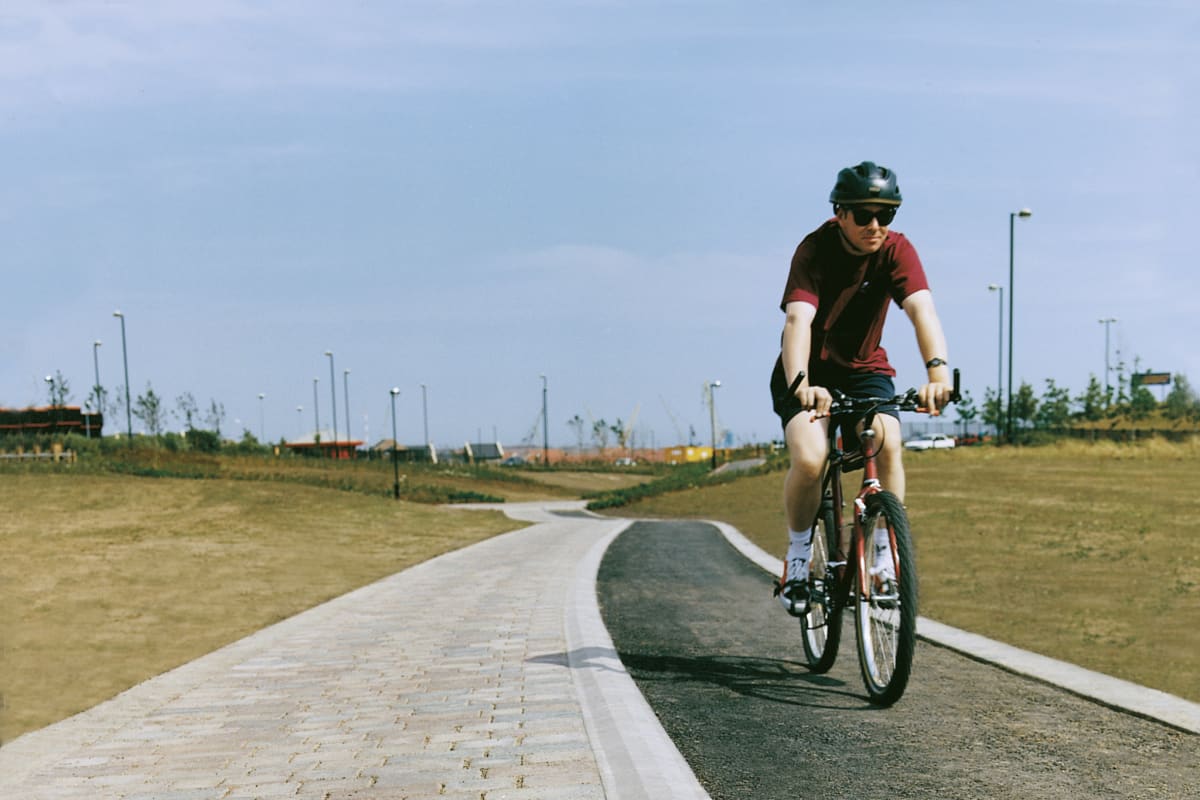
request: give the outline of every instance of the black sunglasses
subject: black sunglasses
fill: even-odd
[[[897,208],[893,207],[888,207],[875,211],[853,206],[844,206],[844,208],[850,212],[856,225],[861,226],[865,226],[869,225],[872,219],[876,219],[881,227],[886,227],[893,221],[897,212]]]

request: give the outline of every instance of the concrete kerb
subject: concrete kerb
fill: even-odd
[[[571,590],[564,609],[568,658],[577,695],[607,797],[616,800],[705,800],[709,797],[623,665],[604,624],[598,604],[596,582],[604,552],[633,521],[596,516],[596,520],[614,524],[613,529],[594,544],[576,566]],[[516,520],[546,521],[554,511],[580,512],[586,507],[584,502],[566,501],[550,504],[508,504],[491,506]]]
[[[918,617],[917,626],[918,637],[938,646],[953,650],[975,660],[991,664],[1007,671],[1051,685],[1116,710],[1159,722],[1187,733],[1200,734],[1200,705],[1169,694],[1033,653],[943,624],[924,617]],[[783,562],[762,550],[734,527],[725,523],[712,521],[733,547],[754,563],[772,575],[782,574]]]

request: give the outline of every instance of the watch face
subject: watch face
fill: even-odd
[[[933,358],[926,364],[927,368],[931,368],[944,365],[947,363],[944,359],[938,358]]]

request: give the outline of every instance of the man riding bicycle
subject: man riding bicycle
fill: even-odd
[[[851,397],[892,397],[894,371],[880,342],[890,301],[895,301],[911,320],[929,379],[919,390],[919,400],[924,407],[940,409],[951,399],[952,390],[945,338],[920,259],[906,237],[889,229],[902,200],[895,173],[870,161],[840,170],[830,197],[835,215],[803,239],[794,254],[781,306],[786,315],[781,350],[770,381],[775,410],[781,419],[791,461],[783,489],[790,544],[777,592],[784,607],[795,616],[805,611],[814,521],[819,508],[821,473],[828,454],[828,413],[835,388]],[[883,406],[875,420],[880,446],[878,461],[881,483],[902,501],[905,489],[900,422],[895,406]],[[882,555],[889,547],[886,528],[874,536],[876,551]],[[887,570],[893,561],[890,557],[874,559]]]

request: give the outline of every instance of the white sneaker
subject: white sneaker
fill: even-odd
[[[801,547],[791,547],[785,561],[784,573],[775,591],[781,604],[788,613],[794,616],[803,616],[808,607],[808,581],[811,558],[811,542],[805,553]]]
[[[895,581],[894,559],[889,538],[886,527],[875,530],[874,541],[874,557],[873,564],[869,571],[870,576],[878,578],[880,582]]]

